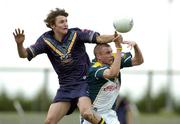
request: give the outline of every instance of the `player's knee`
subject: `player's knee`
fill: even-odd
[[[88,120],[92,120],[93,116],[93,115],[92,111],[88,110],[84,110],[86,111],[81,112],[81,116],[85,119]]]
[[[48,124],[56,124],[56,123],[53,118],[46,118],[45,122],[43,123]]]
[[[47,118],[44,122],[44,124],[50,124],[51,121],[48,119]]]

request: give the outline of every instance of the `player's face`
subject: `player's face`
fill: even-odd
[[[68,32],[68,26],[67,17],[63,16],[57,16],[55,21],[55,25],[53,26],[53,30],[58,33],[64,35]]]
[[[101,55],[100,59],[103,64],[111,65],[113,63],[114,57],[113,59],[112,48],[110,47],[104,47],[101,49],[101,53],[100,57]]]

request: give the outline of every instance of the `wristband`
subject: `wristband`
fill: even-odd
[[[115,48],[118,50],[122,51],[122,47],[118,47],[120,48]]]

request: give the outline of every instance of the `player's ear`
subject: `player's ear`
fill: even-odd
[[[51,28],[54,29],[55,27],[55,25],[51,25]]]
[[[51,22],[50,26],[53,30],[55,28],[55,24]]]
[[[96,56],[97,60],[101,60],[101,55],[97,54]]]

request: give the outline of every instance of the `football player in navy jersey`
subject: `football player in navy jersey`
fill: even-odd
[[[25,38],[24,30],[19,29],[15,29],[13,33],[17,46],[18,53],[21,58],[27,58],[29,61],[38,55],[43,53],[47,54],[48,57],[54,69],[58,76],[60,86],[57,92],[52,104],[50,106],[45,122],[45,124],[56,124],[66,115],[71,114],[76,107],[78,107],[80,111],[81,116],[90,122],[94,124],[105,124],[104,119],[94,113],[91,109],[91,101],[89,97],[87,80],[86,78],[88,69],[90,65],[90,61],[85,48],[85,43],[105,43],[112,42],[115,38],[114,34],[112,35],[101,35],[97,32],[90,30],[82,30],[78,28],[74,28],[68,29],[68,22],[67,18],[69,14],[63,9],[56,8],[56,10],[51,10],[46,19],[44,20],[48,28],[52,29],[51,30],[41,35],[34,44],[26,48],[23,45]]]

